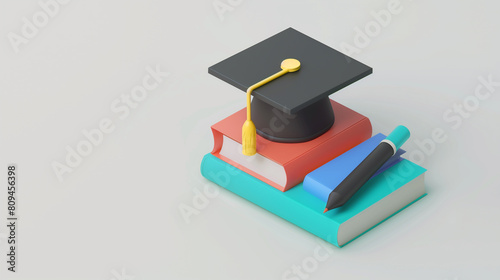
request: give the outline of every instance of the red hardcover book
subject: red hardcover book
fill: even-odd
[[[251,157],[245,156],[241,153],[241,147],[242,135],[241,128],[246,118],[246,109],[241,110],[211,126],[214,137],[214,146],[212,154],[217,157],[262,181],[280,190],[285,191],[303,181],[304,177],[310,172],[361,143],[371,137],[372,131],[371,123],[368,118],[330,99],[335,116],[335,123],[326,133],[310,141],[299,143],[283,143],[273,142],[257,135],[257,154]]]

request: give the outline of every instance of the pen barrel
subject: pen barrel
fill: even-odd
[[[327,204],[327,208],[331,209],[335,207],[341,206],[351,198],[387,161],[394,153],[393,147],[389,144],[385,142],[381,142],[347,177],[332,191],[338,198],[333,201],[329,201],[331,205]]]

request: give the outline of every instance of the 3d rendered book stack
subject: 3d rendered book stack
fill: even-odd
[[[296,57],[303,65],[299,71],[285,75],[253,92],[252,113],[257,118],[264,115],[264,122],[257,120],[256,155],[248,156],[242,153],[242,125],[250,115],[243,109],[211,126],[214,137],[214,149],[202,159],[201,172],[204,177],[257,205],[311,233],[339,247],[343,246],[408,206],[425,195],[424,177],[425,169],[401,157],[405,150],[398,150],[348,202],[339,208],[323,213],[329,193],[386,137],[381,134],[372,135],[372,127],[368,118],[328,98],[328,95],[370,74],[372,69],[293,29],[290,28],[209,68],[209,73],[243,90],[276,71],[276,63],[287,57]],[[248,64],[256,67],[237,67]],[[282,45],[293,46],[283,49]],[[280,117],[279,111],[286,117]]]

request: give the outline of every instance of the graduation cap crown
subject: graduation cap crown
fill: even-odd
[[[209,73],[247,93],[249,106],[248,113],[250,117],[250,94],[254,96],[251,102],[251,119],[255,125],[256,133],[263,137],[272,141],[291,143],[309,141],[319,136],[331,128],[334,122],[334,114],[328,96],[346,86],[351,84],[372,73],[371,68],[291,28],[289,28],[226,59],[210,67]],[[298,59],[300,71],[289,71],[265,83],[259,83],[283,71],[278,72],[280,63],[289,58]],[[248,90],[257,84],[261,84],[255,88],[248,94]]]

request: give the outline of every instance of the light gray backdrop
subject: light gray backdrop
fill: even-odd
[[[500,191],[498,183],[500,76],[498,1],[256,1],[234,0],[175,1],[0,1],[0,183],[0,279],[11,279],[315,279],[500,279]],[[244,93],[206,73],[209,66],[290,26],[373,67],[375,73],[331,97],[370,118],[375,132],[389,133],[399,123],[411,129],[412,137],[405,145],[408,155],[428,169],[426,180],[428,196],[342,249],[326,245],[314,236],[206,181],[199,173],[200,160],[214,145],[209,126],[245,106]],[[18,166],[18,244],[16,273],[7,271],[6,184],[8,163]],[[190,209],[190,215],[182,215],[180,209]]]

